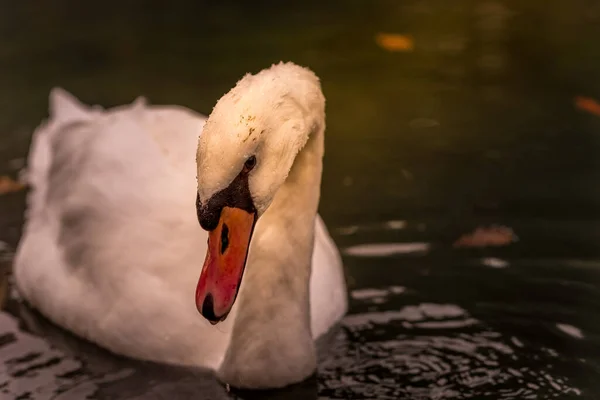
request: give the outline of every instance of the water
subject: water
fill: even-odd
[[[0,173],[16,177],[26,153],[32,129],[47,115],[47,93],[54,84],[63,86],[87,102],[111,105],[129,102],[142,93],[155,103],[182,104],[204,113],[242,75],[283,59],[310,66],[322,79],[329,106],[321,212],[344,256],[350,291],[350,314],[323,344],[318,375],[301,385],[271,393],[230,393],[207,373],[118,358],[55,327],[21,302],[10,282],[10,259],[21,232],[24,192],[0,196],[1,283],[0,349],[0,399],[298,398],[350,399],[593,399],[600,396],[600,233],[599,146],[600,118],[576,98],[600,98],[600,57],[597,42],[600,32],[600,5],[584,0],[568,2],[472,0],[345,1],[343,5],[305,1],[297,4],[268,1],[203,3],[109,2],[82,5],[68,0],[19,2],[0,0]],[[452,245],[462,235],[493,224],[509,226],[519,239],[502,247],[458,248]],[[401,51],[391,52],[378,45],[378,34],[400,34]]]

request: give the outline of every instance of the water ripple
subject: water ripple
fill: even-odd
[[[407,243],[375,243],[355,245],[344,249],[344,253],[351,256],[360,257],[387,257],[399,254],[424,253],[428,251],[430,247],[430,243],[418,242],[411,242]]]
[[[349,315],[344,322],[344,330],[337,339],[331,355],[320,366],[321,394],[326,398],[336,399],[349,398],[384,399],[517,399],[562,398],[566,395],[579,395],[580,391],[569,383],[568,379],[553,372],[548,359],[556,357],[539,349],[527,349],[530,355],[524,355],[523,344],[516,338],[507,338],[478,321],[457,305],[447,304],[422,303],[395,310]],[[532,354],[540,360],[536,369],[523,366]]]
[[[5,333],[3,337],[11,335],[15,338],[0,345],[0,371],[0,394],[5,398],[44,398],[48,396],[57,399],[85,399],[94,394],[97,389],[96,385],[86,380],[81,362],[69,357],[57,350],[50,347],[48,343],[40,338],[21,332],[15,319],[6,314],[0,313],[0,325]]]

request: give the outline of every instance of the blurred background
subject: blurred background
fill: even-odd
[[[10,399],[82,398],[124,393],[122,398],[151,398],[159,393],[177,397],[182,387],[194,391],[185,372],[159,372],[109,356],[56,329],[21,304],[10,285],[10,258],[20,236],[25,193],[17,179],[24,165],[32,131],[48,114],[48,92],[59,85],[87,103],[113,106],[131,102],[141,94],[154,104],[179,104],[208,115],[216,101],[247,72],[254,73],[283,59],[309,67],[320,77],[327,100],[326,152],[320,211],[344,257],[351,294],[351,310],[330,354],[322,362],[315,392],[323,398],[441,399],[448,398],[498,399],[597,398],[600,394],[600,267],[600,202],[598,153],[600,145],[600,2],[585,0],[550,2],[538,0],[445,0],[245,1],[14,1],[0,0],[0,235],[5,266],[4,307],[0,327],[0,397]],[[36,360],[13,361],[30,353],[32,345],[40,355]],[[39,357],[59,360],[46,366]],[[43,365],[28,371],[31,363]]]

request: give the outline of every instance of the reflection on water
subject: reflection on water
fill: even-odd
[[[374,244],[359,245],[353,246],[345,249],[344,252],[349,255],[356,256],[363,256],[367,257],[380,256],[384,257],[396,254],[402,254],[418,252],[426,252],[429,248],[429,243],[372,243]]]
[[[95,393],[97,386],[88,382],[78,382],[82,372],[82,363],[78,360],[66,357],[63,353],[53,348],[43,339],[21,332],[16,319],[6,314],[0,316],[0,326],[2,326],[2,336],[0,336],[0,359],[4,361],[0,368],[0,375],[3,379],[0,383],[1,392],[8,398],[35,398],[35,396],[47,397],[57,394],[77,396],[84,398]]]
[[[325,361],[321,368],[323,384],[322,393],[332,398],[415,399],[519,399],[564,398],[569,395],[580,395],[581,391],[570,383],[568,379],[552,370],[552,365],[558,354],[550,348],[526,348],[516,337],[507,337],[482,325],[480,321],[470,317],[466,311],[453,304],[423,304],[405,307],[399,311],[377,312],[353,315],[345,319],[345,335],[340,335],[332,356]],[[529,360],[530,356],[536,360],[533,366]]]
[[[557,349],[531,344],[526,345],[516,337],[506,336],[486,326],[457,305],[447,304],[420,303],[393,310],[358,313],[345,318],[342,329],[333,340],[333,344],[322,357],[318,378],[320,398],[340,399],[355,398],[390,399],[519,399],[564,398],[568,395],[580,395],[581,391],[571,383],[569,379],[552,367],[561,361]],[[13,316],[0,314],[0,359],[4,361],[0,367],[0,390],[7,398],[54,399],[108,398],[115,399],[176,397],[181,398],[227,398],[231,396],[209,374],[119,359],[81,342],[76,350],[71,347],[78,339],[68,337],[46,340],[24,332]],[[405,288],[393,286],[388,288],[355,290],[352,294],[355,306],[377,304],[384,309],[388,303],[404,302]],[[316,398],[316,389],[301,387],[275,398]],[[561,330],[580,336],[578,328],[564,325]],[[27,310],[20,322],[27,324]],[[59,335],[66,336],[55,328],[49,328]],[[60,347],[72,349],[63,351],[55,348]]]
[[[362,282],[350,291],[351,311],[339,329],[320,343],[320,362],[317,378],[282,391],[254,393],[229,392],[209,372],[164,366],[115,357],[55,327],[20,302],[13,290],[4,307],[10,314],[0,314],[0,392],[10,398],[47,399],[158,399],[167,397],[213,399],[239,398],[304,399],[546,399],[593,398],[598,391],[600,332],[595,319],[586,317],[598,314],[596,308],[600,301],[600,289],[588,282],[600,275],[600,261],[514,257],[498,248],[460,255],[450,240],[446,242],[429,241],[431,252],[421,253],[352,255],[345,258],[352,271],[350,278]],[[378,223],[379,228],[360,225],[348,244],[364,241],[359,232],[366,232],[372,240],[386,239],[398,232]],[[402,270],[402,285],[380,284]],[[422,224],[407,224],[405,233],[409,238],[417,233],[409,227]],[[518,229],[526,238],[532,235],[522,222]],[[519,290],[527,292],[527,299],[517,294]]]

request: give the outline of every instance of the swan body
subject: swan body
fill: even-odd
[[[34,132],[26,175],[30,187],[24,232],[15,257],[14,272],[17,287],[26,300],[55,323],[116,353],[134,358],[214,369],[223,381],[237,387],[281,387],[304,379],[315,371],[314,340],[334,325],[346,311],[346,289],[340,256],[317,211],[323,150],[324,101],[318,80],[310,71],[290,63],[281,63],[254,75],[247,75],[219,101],[208,119],[185,108],[173,106],[150,106],[141,98],[130,105],[109,109],[86,106],[61,89],[53,89],[50,96],[50,117]],[[199,226],[193,200],[205,201],[229,184],[250,152],[257,155],[257,166],[247,179],[258,216],[238,297],[226,320],[214,327],[199,314],[194,303],[194,292],[207,250],[207,233]],[[246,139],[249,130],[255,137]]]

